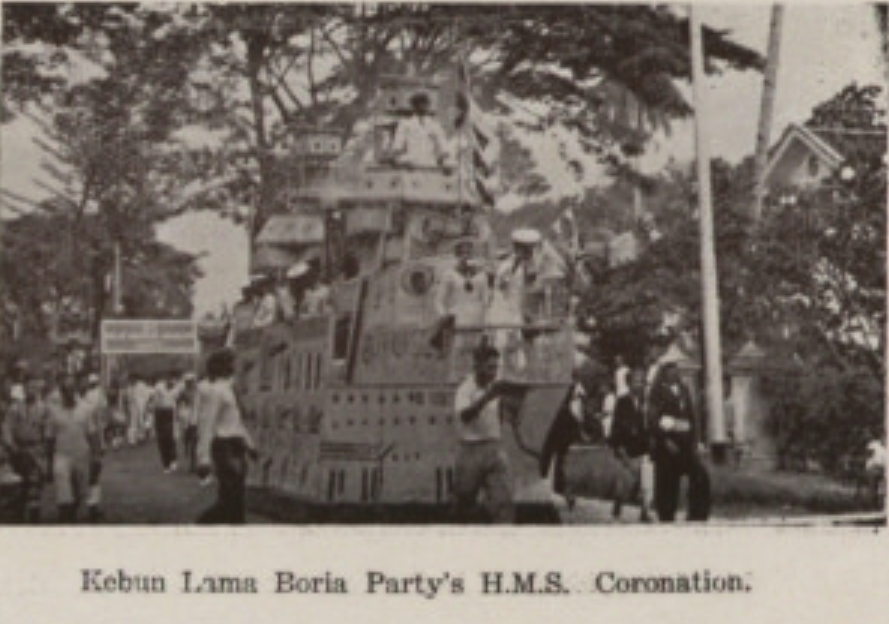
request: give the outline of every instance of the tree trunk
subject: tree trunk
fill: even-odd
[[[247,34],[248,56],[247,69],[253,115],[254,130],[256,135],[257,155],[260,173],[260,194],[249,220],[251,255],[254,238],[263,224],[274,193],[272,177],[272,164],[270,160],[270,152],[266,128],[264,105],[264,95],[260,80],[260,76],[265,58],[266,44],[265,35],[251,32]]]
[[[764,178],[771,138],[771,130],[773,118],[773,112],[777,86],[777,76],[780,59],[781,34],[784,9],[783,5],[775,4],[772,8],[769,39],[758,130],[757,135],[755,159],[755,181],[753,215],[755,221],[760,220],[766,190]]]

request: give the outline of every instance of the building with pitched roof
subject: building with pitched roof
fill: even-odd
[[[813,188],[836,174],[845,163],[851,163],[883,157],[886,152],[886,130],[814,127],[801,124],[790,124],[771,150],[765,173],[765,188],[772,191],[786,187]]]

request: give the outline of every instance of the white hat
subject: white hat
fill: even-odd
[[[11,387],[10,391],[10,395],[11,399],[19,401],[25,401],[25,394],[24,387],[20,384],[16,384]]]
[[[538,244],[541,240],[541,235],[537,230],[529,228],[516,229],[512,234],[512,241],[517,244],[532,245]]]
[[[289,279],[295,279],[303,276],[308,273],[309,269],[309,265],[305,262],[298,262],[289,268],[286,273],[286,277]]]
[[[88,377],[87,380],[89,384],[95,384],[99,383],[99,377],[95,373],[91,373]]]

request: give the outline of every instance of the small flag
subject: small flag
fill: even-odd
[[[458,64],[457,71],[455,128],[459,136],[460,152],[457,157],[460,168],[470,188],[475,190],[483,204],[488,207],[493,207],[495,200],[496,177],[499,158],[499,146],[496,141],[495,131],[489,126],[481,109],[472,97],[468,69],[464,61]]]

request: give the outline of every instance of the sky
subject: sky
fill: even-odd
[[[788,123],[804,121],[814,105],[826,100],[852,81],[860,83],[882,83],[878,36],[871,8],[864,5],[834,5],[789,6],[785,13],[781,61],[774,115],[773,142]],[[205,276],[196,284],[195,303],[197,314],[217,310],[221,303],[235,301],[248,273],[248,241],[244,229],[212,214],[196,213],[165,223],[158,229],[161,240],[194,253],[206,253],[200,264]],[[707,79],[707,98],[712,155],[736,162],[753,151],[759,112],[762,81],[761,73],[732,73]],[[23,120],[0,127],[0,187],[39,201],[43,195],[34,180],[39,177],[40,152],[31,142],[36,129],[30,121]],[[767,43],[770,7],[766,5],[701,5],[700,9],[704,23],[730,32],[735,40],[764,53]],[[649,172],[656,171],[671,159],[686,161],[693,157],[694,132],[691,123],[677,123],[669,136],[661,138],[646,157],[642,166]],[[550,173],[555,180],[565,175],[554,161]],[[552,145],[540,145],[537,154],[553,154]]]

